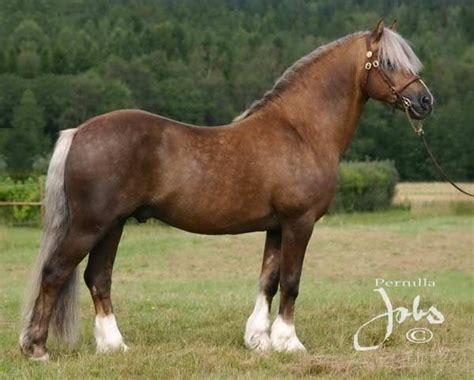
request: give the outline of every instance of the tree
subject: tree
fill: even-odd
[[[41,69],[41,59],[35,48],[32,46],[25,46],[19,53],[17,56],[17,72],[23,77],[27,78],[31,78],[35,77],[40,73]]]
[[[11,128],[13,117],[15,107],[19,104],[26,87],[25,79],[24,79],[12,74],[4,74],[0,76],[0,128],[4,128],[6,129]]]
[[[48,40],[40,26],[33,20],[26,19],[21,22],[12,34],[11,41],[14,51],[8,54],[16,54],[16,69],[19,74],[20,75],[26,78],[31,78],[40,74],[42,68],[48,68],[49,64],[49,51]]]
[[[46,147],[46,142],[43,133],[43,129],[45,124],[43,116],[43,110],[38,104],[32,91],[28,89],[24,92],[19,105],[15,109],[12,123],[12,127],[8,134],[3,149],[10,174],[16,176],[23,176],[28,174],[31,169],[34,159],[44,151]]]
[[[88,73],[75,77],[70,81],[71,90],[61,115],[61,124],[70,127],[77,126],[92,117],[113,110],[132,107],[133,103],[131,97],[131,93],[127,86],[119,81],[113,80],[106,80],[93,71]]]
[[[52,54],[53,64],[52,64],[54,72],[59,73],[70,73],[74,74],[83,72],[89,69],[95,64],[98,59],[98,48],[97,44],[89,35],[86,31],[82,30],[76,31],[68,25],[62,28],[56,40]]]

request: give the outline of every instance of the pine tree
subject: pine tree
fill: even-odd
[[[10,174],[17,177],[27,175],[31,169],[34,159],[43,152],[46,146],[43,131],[45,124],[43,113],[43,109],[39,106],[33,93],[29,88],[23,94],[20,103],[14,111],[12,123],[12,127],[8,134],[3,151],[7,161]]]

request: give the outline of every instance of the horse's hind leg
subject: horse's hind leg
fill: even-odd
[[[259,291],[253,312],[247,321],[244,339],[246,346],[250,349],[254,349],[260,351],[265,351],[271,349],[271,344],[268,332],[269,332],[270,323],[269,316],[272,300],[276,293],[278,288],[280,269],[281,232],[277,230],[267,232],[261,272],[259,282]]]
[[[48,354],[45,348],[50,322],[61,339],[73,344],[77,337],[78,310],[75,309],[76,300],[75,282],[71,277],[80,261],[85,257],[91,248],[99,238],[99,231],[85,231],[71,226],[65,237],[43,265],[38,273],[37,290],[32,293],[34,301],[29,309],[26,319],[26,324],[20,336],[20,345],[23,352],[37,360],[48,360]]]
[[[107,352],[119,349],[126,351],[129,348],[123,343],[123,338],[118,328],[113,311],[111,300],[111,281],[113,266],[117,250],[123,229],[123,222],[121,222],[112,228],[97,244],[91,251],[86,269],[84,275],[85,282],[89,289],[94,303],[96,313],[95,322],[95,336],[97,347],[97,352]]]

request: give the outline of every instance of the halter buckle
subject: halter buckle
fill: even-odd
[[[371,62],[367,62],[365,65],[365,69],[368,70],[370,70],[372,66],[372,63]]]
[[[379,67],[379,61],[378,60],[374,60],[372,63],[373,67],[375,68]]]

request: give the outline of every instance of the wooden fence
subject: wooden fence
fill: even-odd
[[[4,207],[25,206],[40,207],[40,218],[39,222],[41,225],[44,217],[44,181],[40,179],[38,181],[39,197],[40,201],[18,201],[14,200],[4,201],[0,201],[0,208]],[[25,222],[15,222],[15,224],[24,225],[32,225],[37,223],[30,221]]]

